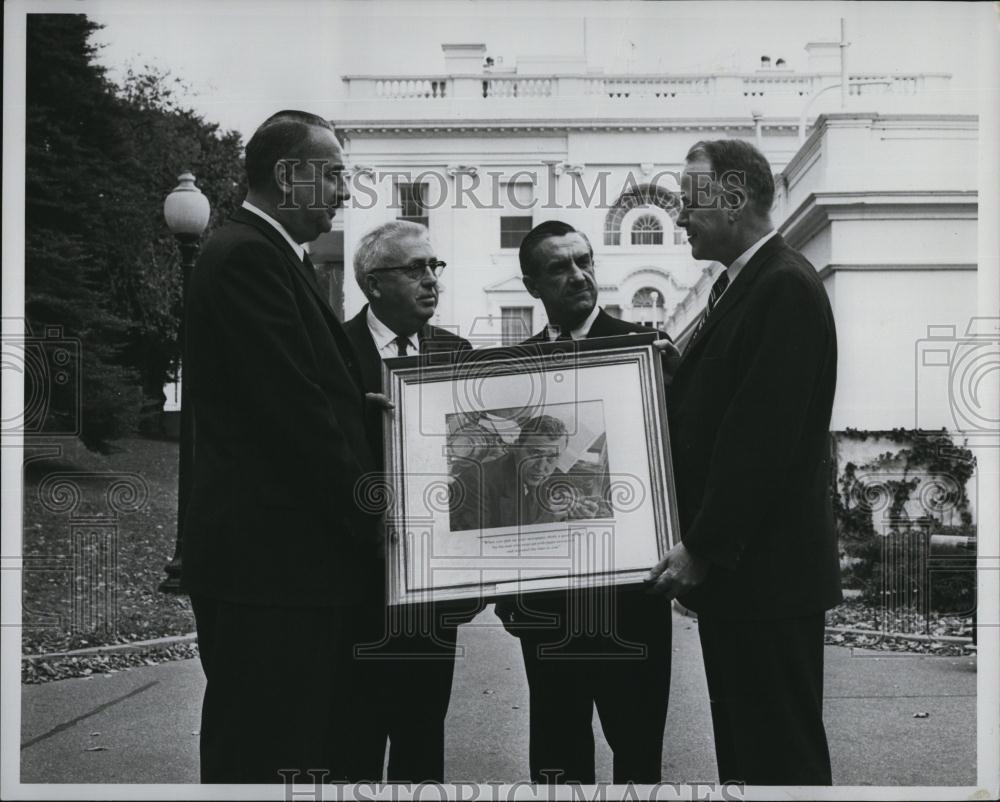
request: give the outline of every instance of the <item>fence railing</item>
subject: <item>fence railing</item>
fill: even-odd
[[[609,75],[582,74],[540,75],[497,74],[485,72],[481,75],[363,76],[348,76],[343,79],[351,99],[435,101],[445,99],[478,97],[489,100],[523,100],[566,97],[605,98],[611,101],[660,101],[709,96],[741,96],[751,98],[782,97],[808,97],[821,89],[839,83],[839,76],[819,73],[771,74],[766,73],[670,75],[659,74]],[[951,76],[941,74],[866,74],[849,75],[849,93],[853,95],[873,95],[877,94],[914,95],[944,86]]]

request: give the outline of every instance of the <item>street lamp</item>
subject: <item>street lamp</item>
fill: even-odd
[[[189,275],[195,263],[199,249],[200,238],[208,223],[210,215],[210,205],[207,199],[195,185],[195,176],[189,172],[184,172],[178,178],[179,183],[167,196],[164,202],[164,216],[167,226],[178,242],[181,257],[182,275],[182,291],[180,340],[182,353],[181,369],[185,363],[183,321]],[[180,411],[181,417],[178,480],[178,506],[177,533],[174,555],[165,567],[166,577],[159,586],[159,591],[167,593],[180,593],[181,558],[184,514],[187,506],[189,478],[194,447],[192,411],[189,404],[184,404],[183,385],[180,400]]]

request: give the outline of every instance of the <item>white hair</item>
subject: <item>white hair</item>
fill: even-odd
[[[374,269],[386,266],[384,262],[392,255],[393,247],[398,240],[408,237],[427,237],[429,233],[426,226],[406,220],[394,220],[381,225],[364,235],[359,243],[355,252],[353,262],[355,278],[359,286],[367,297],[368,291],[365,280],[366,275]]]

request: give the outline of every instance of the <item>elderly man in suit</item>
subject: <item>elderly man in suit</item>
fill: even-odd
[[[305,245],[330,229],[337,209],[349,198],[343,179],[343,154],[331,124],[316,115],[282,110],[259,126],[245,148],[249,191],[242,207],[209,239],[190,278],[186,309],[185,403],[193,405],[195,439],[192,486],[184,524],[182,587],[190,593],[206,681],[200,740],[202,782],[281,783],[296,771],[301,782],[344,777],[342,736],[351,730],[344,711],[352,693],[350,628],[364,590],[360,581],[377,561],[380,519],[355,502],[366,474],[377,467],[364,433],[365,397],[358,363],[349,341],[318,285]]]
[[[356,649],[356,666],[364,677],[361,698],[367,711],[364,724],[352,734],[356,759],[348,775],[355,780],[381,781],[387,738],[389,743],[388,780],[399,782],[444,781],[444,722],[448,709],[455,662],[457,625],[472,619],[484,606],[477,600],[386,608],[383,565],[368,584],[372,589],[365,622],[366,641]],[[380,226],[362,237],[354,257],[355,278],[369,302],[344,326],[358,356],[365,389],[373,393],[381,392],[384,359],[472,349],[468,340],[428,322],[435,312],[440,292],[439,279],[446,264],[438,259],[425,227],[409,221],[393,221]],[[372,406],[368,421],[368,437],[382,466],[383,412]]]
[[[830,501],[831,467],[829,428],[835,387],[837,351],[834,321],[827,295],[814,267],[775,232],[769,216],[775,190],[770,165],[754,147],[740,140],[701,141],[690,149],[681,181],[684,205],[676,223],[686,229],[694,258],[717,261],[725,266],[714,284],[705,311],[677,366],[668,393],[668,411],[682,539],[649,575],[654,589],[696,611],[710,698],[720,780],[769,785],[830,785],[830,757],[822,718],[824,611],[841,601],[837,544]]]
[[[496,604],[496,612],[509,630],[520,638],[530,697],[530,732],[529,757],[531,778],[537,782],[595,782],[594,744],[591,724],[595,705],[606,737],[613,752],[613,778],[616,783],[655,783],[661,780],[662,745],[668,701],[670,671],[671,612],[667,601],[644,593],[641,585],[596,591],[574,589],[567,592],[526,595]],[[613,318],[599,307],[592,247],[584,234],[560,221],[546,221],[535,227],[520,244],[519,258],[525,286],[545,307],[549,325],[528,341],[595,338],[652,331],[646,327]]]

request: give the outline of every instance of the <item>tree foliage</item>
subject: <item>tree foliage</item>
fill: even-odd
[[[181,309],[181,275],[178,250],[162,219],[162,201],[184,169],[194,172],[213,209],[209,230],[227,217],[242,196],[241,140],[237,132],[224,132],[178,102],[179,79],[153,69],[129,70],[120,86],[113,85],[96,61],[91,37],[100,27],[82,15],[36,14],[28,16],[27,47],[25,308],[29,331],[35,335],[55,325],[80,342],[81,437],[89,447],[106,450],[110,441],[135,429],[142,408],[160,408],[163,385],[178,365]],[[51,400],[49,427],[73,424],[74,399],[54,392]]]

